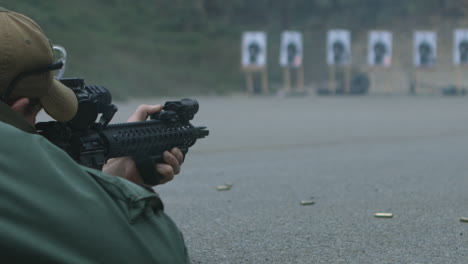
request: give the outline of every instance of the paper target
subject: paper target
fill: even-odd
[[[262,67],[266,65],[266,32],[244,32],[243,36],[242,45],[242,53],[241,60],[242,66],[246,67],[253,66],[262,66]]]
[[[303,55],[303,41],[302,34],[298,32],[292,31],[284,31],[281,37],[280,56],[279,60],[282,67],[299,67],[302,65]]]
[[[327,65],[349,65],[351,61],[351,36],[350,31],[346,30],[330,30],[327,34]]]
[[[392,33],[387,31],[372,31],[369,33],[368,54],[368,64],[374,66],[391,66],[392,50]]]
[[[431,31],[417,31],[414,35],[414,50],[413,52],[414,56],[413,60],[415,65],[419,67],[429,67],[434,66],[436,62],[437,52],[437,40],[436,33]]]
[[[468,29],[456,29],[454,32],[454,49],[453,47],[454,55],[454,63],[455,65],[468,64]]]

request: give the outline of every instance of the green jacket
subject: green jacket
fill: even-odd
[[[35,131],[23,119],[0,101],[0,164],[0,263],[160,263],[164,264],[177,263],[190,263],[182,235],[174,223],[163,211],[163,205],[157,194],[121,178],[109,175],[83,167],[74,162],[68,155],[41,136],[29,133]]]

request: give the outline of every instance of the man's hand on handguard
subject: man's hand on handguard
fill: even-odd
[[[120,158],[115,158],[109,159],[103,168],[103,172],[124,178],[138,184],[144,184],[143,180],[138,170],[132,157],[122,157]],[[184,157],[182,152],[178,148],[174,148],[170,151],[165,151],[163,155],[164,163],[155,164],[155,169],[161,176],[160,184],[166,183],[172,180],[180,171],[181,164],[183,163]],[[144,121],[152,114],[162,110],[162,105],[140,105],[137,109],[127,121],[128,122],[135,122]]]

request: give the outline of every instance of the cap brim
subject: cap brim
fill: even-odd
[[[77,99],[75,94],[72,90],[61,83],[57,80],[53,79],[50,89],[49,88],[48,93],[40,98],[41,103],[47,113],[53,118],[58,121],[64,122],[72,119],[75,115],[77,113],[78,105]]]

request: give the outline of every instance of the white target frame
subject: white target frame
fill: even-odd
[[[351,32],[348,30],[338,29],[334,29],[327,32],[327,65],[351,65]],[[339,47],[342,51],[341,57],[340,54],[335,54],[335,50],[336,48],[335,43],[341,43],[341,47]]]
[[[387,67],[391,66],[392,60],[392,55],[393,49],[392,45],[393,41],[393,37],[392,32],[388,31],[374,30],[376,31],[370,31],[368,35],[368,65],[373,66]],[[380,43],[381,46],[377,47]],[[377,54],[382,53],[384,54]]]
[[[267,36],[265,32],[261,31],[250,31],[243,33],[242,42],[241,62],[242,66],[246,68],[251,67],[265,67],[267,62]],[[258,51],[251,50],[251,45],[255,43],[258,47]],[[257,54],[250,54],[253,52],[257,52]]]
[[[468,65],[468,53],[467,55],[468,49],[464,52],[460,52],[461,48],[460,49],[461,44],[465,43],[464,48],[468,48],[467,46],[468,42],[468,29],[456,29],[454,30],[454,34],[453,59],[453,63],[456,65]]]
[[[303,60],[303,37],[301,33],[296,31],[284,31],[281,35],[280,53],[279,58],[280,66],[285,67],[292,67],[296,68],[302,66]],[[289,48],[291,44],[295,46],[295,52],[292,58],[289,52]]]
[[[433,67],[436,65],[437,55],[437,36],[436,32],[432,31],[414,31],[413,54],[413,64],[418,67]],[[424,43],[426,51],[422,50]]]

